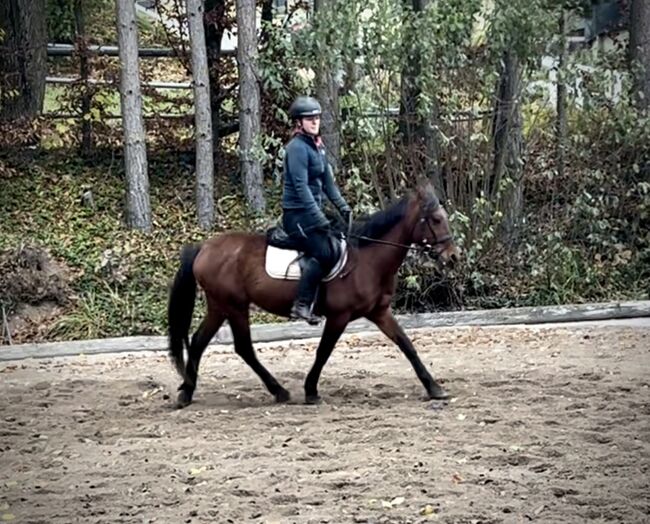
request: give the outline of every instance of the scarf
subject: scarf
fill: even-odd
[[[309,134],[304,132],[304,131],[301,127],[297,125],[292,131],[292,135],[291,133],[292,138],[298,134],[310,137],[315,143],[318,149],[321,149],[323,146],[323,144],[321,136],[319,135],[315,137]]]

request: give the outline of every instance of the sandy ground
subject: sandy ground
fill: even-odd
[[[110,355],[12,362],[0,364],[0,521],[66,523],[170,522],[400,523],[433,521],[449,523],[542,522],[650,522],[650,328],[553,328],[472,328],[415,331],[411,333],[425,364],[455,397],[448,403],[423,401],[421,387],[404,356],[380,336],[345,336],[326,367],[320,386],[325,405],[303,406],[302,382],[315,354],[313,343],[263,346],[258,355],[295,398],[290,404],[276,405],[251,370],[235,355],[211,347],[204,360],[194,404],[185,410],[171,410],[178,380],[163,353]]]

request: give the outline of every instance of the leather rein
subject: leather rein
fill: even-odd
[[[430,254],[433,252],[437,258],[440,254],[432,250],[437,245],[448,242],[452,237],[448,235],[440,239],[437,238],[432,226],[431,225],[429,217],[421,217],[418,222],[426,224],[429,231],[436,240],[432,244],[425,240],[424,245],[405,244],[368,237],[363,235],[347,234],[348,237],[373,243],[392,246],[414,251],[425,252]],[[417,222],[413,229],[417,226]]]

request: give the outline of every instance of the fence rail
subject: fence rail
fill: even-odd
[[[160,89],[188,89],[192,88],[192,82],[167,82],[151,81],[149,82],[142,82],[141,86]],[[48,76],[46,79],[46,83],[71,85],[79,83],[85,83],[84,79],[80,77],[56,77]],[[86,83],[93,85],[100,85],[113,86],[116,84],[110,81],[94,79],[88,79]]]
[[[173,48],[139,48],[139,56],[143,58],[152,58],[179,57],[178,53]],[[48,56],[71,56],[75,54],[76,50],[75,46],[71,44],[53,43],[47,43],[47,52]],[[118,46],[106,45],[90,45],[85,48],[91,54],[102,56],[106,56],[119,57],[119,50]],[[221,55],[235,55],[237,50],[227,49],[221,49]]]

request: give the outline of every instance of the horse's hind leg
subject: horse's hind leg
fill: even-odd
[[[236,352],[253,370],[261,379],[271,394],[275,396],[277,402],[285,402],[289,400],[290,396],[289,392],[280,385],[274,377],[258,360],[253,347],[251,337],[248,310],[244,311],[239,311],[227,317],[229,321],[233,334]]]
[[[183,383],[179,388],[179,393],[176,405],[180,408],[190,405],[197,383],[199,365],[203,352],[225,320],[224,315],[208,305],[208,313],[193,336],[189,348],[185,374],[185,379]]]

